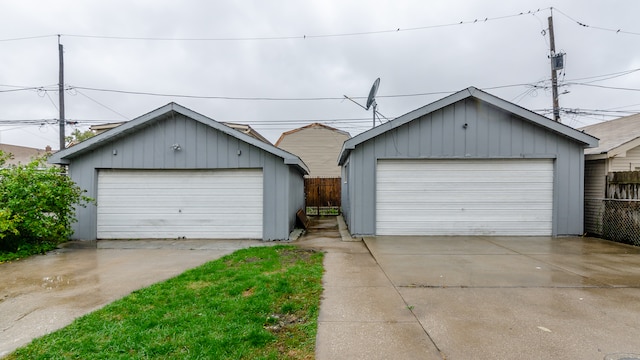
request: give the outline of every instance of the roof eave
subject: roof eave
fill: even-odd
[[[536,124],[549,129],[567,137],[582,143],[587,148],[593,148],[598,146],[598,138],[563,124],[555,121],[502,99],[479,90],[475,89],[476,90],[471,96],[508,111],[518,116],[528,120]]]
[[[581,143],[586,147],[590,148],[598,146],[598,139],[590,135],[567,126],[509,102],[487,93],[474,87],[470,87],[453,94],[405,114],[397,118],[362,133],[345,141],[338,160],[339,165],[343,165],[351,150],[355,149],[357,145],[369,140],[383,133],[401,126],[418,118],[438,110],[462,100],[472,97],[510,112],[516,115]]]
[[[274,146],[261,141],[249,135],[243,133],[194,111],[172,102],[115,128],[110,131],[99,134],[70,148],[54,153],[47,162],[55,164],[69,164],[71,158],[78,156],[102,144],[117,138],[152,120],[168,116],[171,112],[175,112],[207,125],[221,132],[245,142],[283,159],[285,164],[296,165],[308,174],[310,170],[299,157]]]

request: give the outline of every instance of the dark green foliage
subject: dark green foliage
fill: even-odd
[[[83,191],[57,167],[44,168],[45,158],[40,158],[28,164],[9,167],[0,169],[0,254],[33,251],[39,252],[44,251],[61,242],[65,242],[72,233],[71,224],[75,221],[74,212],[74,206],[85,206],[91,199],[83,195]],[[0,166],[6,161],[7,155],[0,152]]]

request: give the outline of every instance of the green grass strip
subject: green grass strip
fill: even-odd
[[[244,249],[186,272],[174,278],[134,292],[128,296],[80,318],[64,328],[40,338],[8,355],[7,359],[314,359],[319,301],[322,290],[322,253],[290,246],[274,246]]]

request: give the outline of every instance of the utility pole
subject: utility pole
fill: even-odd
[[[555,45],[553,25],[553,21],[552,16],[548,16],[548,23],[549,28],[550,46],[551,78],[552,86],[553,108],[553,117],[556,122],[561,122],[560,117],[559,103],[558,96],[556,64],[556,58]]]
[[[59,91],[59,149],[62,150],[65,148],[65,121],[64,92],[64,73],[63,50],[63,46],[60,42],[60,35],[58,35],[59,64],[59,85],[58,83]]]

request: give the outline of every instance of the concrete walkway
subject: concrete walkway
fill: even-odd
[[[549,359],[640,360],[640,248],[589,238],[583,238],[385,237],[351,239],[340,217],[313,218],[313,228],[293,244],[325,251],[323,284],[324,288],[319,314],[316,359]],[[55,252],[12,263],[0,264],[0,357],[35,338],[67,325],[74,319],[140,288],[176,275],[186,270],[244,247],[280,244],[238,240],[218,241],[213,240],[145,241],[124,241],[73,242]]]
[[[178,275],[186,270],[246,247],[268,245],[277,243],[266,243],[256,240],[119,240],[115,241],[87,241],[65,243],[65,247],[41,256],[36,256],[20,261],[0,264],[0,358],[36,338],[68,325],[76,318],[99,308],[136,290]]]
[[[444,359],[400,294],[377,263],[363,242],[350,238],[342,222],[338,223],[334,216],[320,219],[314,219],[309,233],[297,240],[297,245],[325,251],[325,272],[323,279],[324,290],[320,308],[316,349],[317,360],[343,359]]]
[[[354,242],[344,230],[344,224],[331,218],[316,220],[309,234],[299,239],[298,244],[326,251],[325,260],[324,291],[319,314],[316,359],[548,359],[640,360],[640,248],[593,238],[571,237],[374,237]]]

